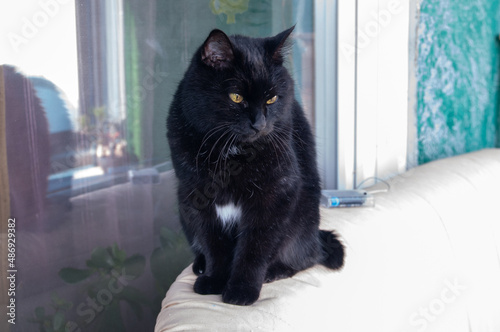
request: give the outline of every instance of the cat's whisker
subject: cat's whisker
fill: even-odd
[[[229,155],[230,150],[236,138],[236,134],[235,133],[231,133],[231,134],[222,148],[219,154],[219,158],[217,160],[216,168],[215,166],[216,171],[219,166],[219,161],[222,157],[223,161],[221,164],[220,172],[221,176],[226,176],[226,162]],[[221,180],[225,181],[225,178],[221,178]],[[227,150],[226,148],[227,145]]]
[[[217,131],[225,127],[227,127],[231,124],[229,122],[225,122],[209,130],[204,136],[202,140],[202,143],[204,143]]]
[[[285,152],[283,153],[287,158],[290,151],[289,147],[285,144],[284,144],[283,140],[277,133],[273,132],[273,140],[276,144],[277,147],[279,147],[279,150]]]
[[[231,133],[231,134],[222,147],[219,152],[218,158],[217,158],[215,166],[215,171],[214,175],[213,182],[215,181],[215,177],[217,176],[217,172],[219,167],[219,162],[222,157],[224,153],[225,148],[228,144],[230,140],[232,137],[233,133]],[[221,167],[220,172],[221,180],[223,171]]]
[[[205,144],[212,136],[225,129],[230,126],[228,124],[225,124],[218,126],[208,131],[203,138],[200,145],[200,149],[198,150],[198,154],[199,153]],[[203,153],[204,154],[209,151],[208,150]]]
[[[291,167],[294,163],[291,156],[294,153],[290,147],[289,147],[287,142],[285,142],[285,140],[278,135],[276,135],[276,137],[277,141],[281,148],[284,153],[283,153],[288,161],[288,162]]]
[[[221,151],[220,156],[221,160],[220,169],[220,173],[222,182],[225,183],[226,178],[226,162],[229,151],[231,147],[231,143],[230,143],[234,136],[234,132],[233,134],[232,132],[226,143]],[[227,153],[224,152],[227,151]],[[227,150],[226,148],[227,145]]]
[[[201,152],[204,145],[208,140],[208,139],[214,135],[218,132],[226,128],[231,124],[228,123],[224,123],[208,131],[203,138],[196,156],[196,169],[198,172],[199,160],[200,152]]]
[[[227,167],[226,169],[227,162],[229,155],[230,152],[238,138],[238,134],[234,133],[233,134],[232,140],[227,149],[226,155],[224,159],[224,171],[226,171]]]
[[[219,125],[213,128],[206,133],[203,138],[201,143],[200,150],[206,142],[211,137],[219,131],[228,127],[229,127],[230,123],[229,122],[225,122],[225,123]]]
[[[278,124],[276,124],[275,127],[275,131],[281,135],[289,135],[289,132],[285,129],[287,128],[283,128]],[[308,144],[302,139],[304,138],[300,137],[298,133],[294,131],[291,132],[292,137],[296,138],[301,144],[306,145]]]
[[[204,160],[206,161],[208,160],[209,165],[210,163],[210,158],[212,153],[217,146],[219,141],[227,134],[230,132],[231,132],[231,128],[227,129],[226,129],[216,141],[213,145],[210,151],[208,157]]]
[[[290,156],[294,153],[293,152],[290,147],[285,138],[281,136],[280,136],[279,132],[273,132],[274,134],[273,136],[276,142],[284,152],[283,154],[287,159],[290,165],[293,165],[293,162]]]
[[[281,165],[280,162],[280,157],[276,148],[275,140],[274,136],[275,136],[274,132],[271,132],[269,136],[271,144],[275,152],[275,153],[280,171],[282,171]]]

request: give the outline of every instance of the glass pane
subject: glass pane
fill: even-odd
[[[0,195],[9,199],[0,216],[15,219],[15,259],[12,264],[16,280],[16,325],[9,325],[12,331],[42,331],[47,326],[59,331],[152,331],[165,293],[175,278],[193,259],[179,223],[176,199],[176,182],[170,161],[165,124],[170,102],[194,52],[215,27],[229,34],[241,34],[257,37],[272,36],[296,23],[295,41],[288,63],[297,85],[296,95],[313,122],[313,51],[312,2],[304,0],[149,1],[129,0],[99,1],[30,1],[9,4],[9,8],[0,11],[1,29],[6,37],[0,43],[0,88],[5,94],[5,104],[0,103],[0,115],[5,121],[5,132],[1,132],[0,159],[7,162],[1,171],[8,175],[9,185],[1,188]],[[7,225],[2,230],[2,253],[6,252]],[[10,301],[4,293],[1,301]]]

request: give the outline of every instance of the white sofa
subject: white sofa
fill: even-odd
[[[500,331],[500,149],[489,149],[422,165],[390,180],[391,191],[375,194],[375,207],[332,209],[322,209],[322,229],[336,229],[346,246],[346,262],[342,272],[332,272],[321,266],[313,267],[290,278],[264,285],[259,300],[249,307],[235,306],[223,303],[218,295],[198,295],[191,290],[196,277],[189,266],[182,272],[166,294],[157,322],[155,331],[354,331],[373,332],[432,331],[453,332]]]

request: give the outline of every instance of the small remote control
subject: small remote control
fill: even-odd
[[[362,190],[322,190],[321,205],[331,208],[340,207],[352,207],[369,206],[373,206],[373,196]]]

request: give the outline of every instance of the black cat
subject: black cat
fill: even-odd
[[[344,259],[344,249],[334,233],[319,230],[320,179],[317,171],[314,140],[308,123],[300,106],[294,98],[294,82],[283,65],[288,39],[293,27],[271,38],[228,37],[221,30],[213,30],[204,43],[196,52],[176,92],[167,121],[168,137],[174,168],[179,181],[178,196],[183,228],[196,256],[192,269],[198,276],[193,289],[200,294],[222,294],[223,302],[240,305],[249,305],[257,300],[263,283],[291,276],[318,263],[333,269],[342,268]]]

